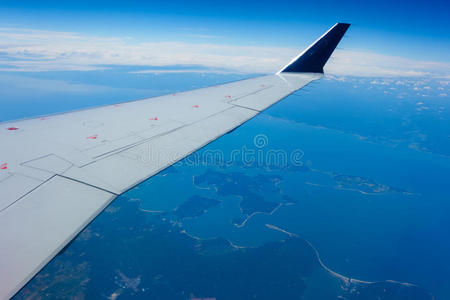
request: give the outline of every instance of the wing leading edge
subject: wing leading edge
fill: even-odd
[[[344,23],[338,23],[279,72],[275,74],[187,92],[35,119],[0,123],[0,245],[0,299],[10,298],[19,290],[117,196],[242,124],[270,106],[311,82],[322,77],[323,67],[349,26]]]

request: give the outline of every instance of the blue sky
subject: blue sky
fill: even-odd
[[[160,41],[169,40],[202,42],[209,37],[215,37],[212,41],[236,45],[263,45],[287,47],[301,47],[313,40],[322,32],[337,21],[344,21],[354,24],[345,42],[345,47],[373,51],[381,54],[396,55],[416,59],[449,62],[450,41],[448,34],[450,23],[448,16],[450,5],[447,1],[403,1],[300,1],[238,1],[234,0],[222,1],[116,1],[9,1],[0,2],[0,26],[66,31],[105,36],[131,36],[141,41]]]

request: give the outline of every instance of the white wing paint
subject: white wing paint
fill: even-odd
[[[276,74],[170,95],[33,119],[0,123],[0,298],[5,299],[11,297],[20,289],[117,196],[242,124],[270,106],[311,82],[322,77],[324,65],[349,26],[339,22],[281,71]]]

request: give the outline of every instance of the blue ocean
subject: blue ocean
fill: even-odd
[[[448,186],[450,177],[450,103],[448,81],[422,78],[379,78],[327,76],[271,107],[245,124],[120,196],[18,293],[15,299],[41,298],[114,299],[450,299],[450,195]],[[89,107],[182,91],[250,77],[242,74],[186,73],[135,74],[135,68],[112,66],[102,71],[26,73],[0,72],[0,117],[2,121]]]

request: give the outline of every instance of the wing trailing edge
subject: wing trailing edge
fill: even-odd
[[[278,72],[277,74],[290,72],[299,73],[323,73],[323,68],[331,55],[351,24],[345,23],[337,23],[318,39]]]

